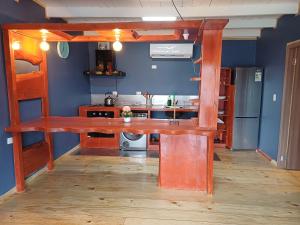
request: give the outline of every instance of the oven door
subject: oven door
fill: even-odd
[[[87,113],[87,117],[100,118],[114,118],[114,112],[112,111],[88,111]],[[88,137],[97,138],[114,138],[115,136],[114,134],[110,134],[95,132],[89,132],[88,135]]]

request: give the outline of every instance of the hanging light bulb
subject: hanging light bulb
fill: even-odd
[[[120,37],[120,34],[121,30],[117,28],[116,28],[112,31],[114,31],[115,35],[119,35]]]
[[[117,40],[117,42],[116,40],[113,44],[113,49],[116,51],[121,51],[122,49],[122,43],[121,42]]]
[[[43,34],[41,35],[46,34],[50,32],[46,29],[42,29],[39,31]]]
[[[121,51],[122,49],[122,43],[119,41],[120,37],[120,29],[116,28],[115,30],[114,28],[115,36],[116,41],[113,43],[113,47],[114,51]]]
[[[48,51],[50,48],[50,46],[48,42],[46,41],[47,37],[47,33],[49,33],[48,30],[44,29],[41,29],[40,31],[42,34],[42,43],[41,41],[40,46],[41,50],[46,51]]]
[[[41,50],[46,51],[48,51],[50,48],[49,43],[44,40],[40,43],[40,46]]]
[[[14,41],[12,44],[12,49],[15,50],[20,50],[21,46],[20,41]]]

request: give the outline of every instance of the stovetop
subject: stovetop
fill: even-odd
[[[91,107],[113,107],[116,105],[111,106],[107,106],[103,104],[91,104],[89,105],[84,105],[82,106]]]
[[[102,107],[106,105],[103,104],[93,104],[89,105],[85,105],[89,107],[101,106]]]

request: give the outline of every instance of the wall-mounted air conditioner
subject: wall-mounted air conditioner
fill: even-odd
[[[189,43],[185,43],[173,44],[172,43],[168,44],[152,44],[151,42],[150,47],[150,57],[153,58],[192,58],[193,56],[193,44]]]

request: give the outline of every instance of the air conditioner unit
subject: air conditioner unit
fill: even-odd
[[[153,58],[192,58],[193,56],[193,44],[189,43],[183,43],[175,44],[169,43],[171,44],[150,44],[150,57]]]

